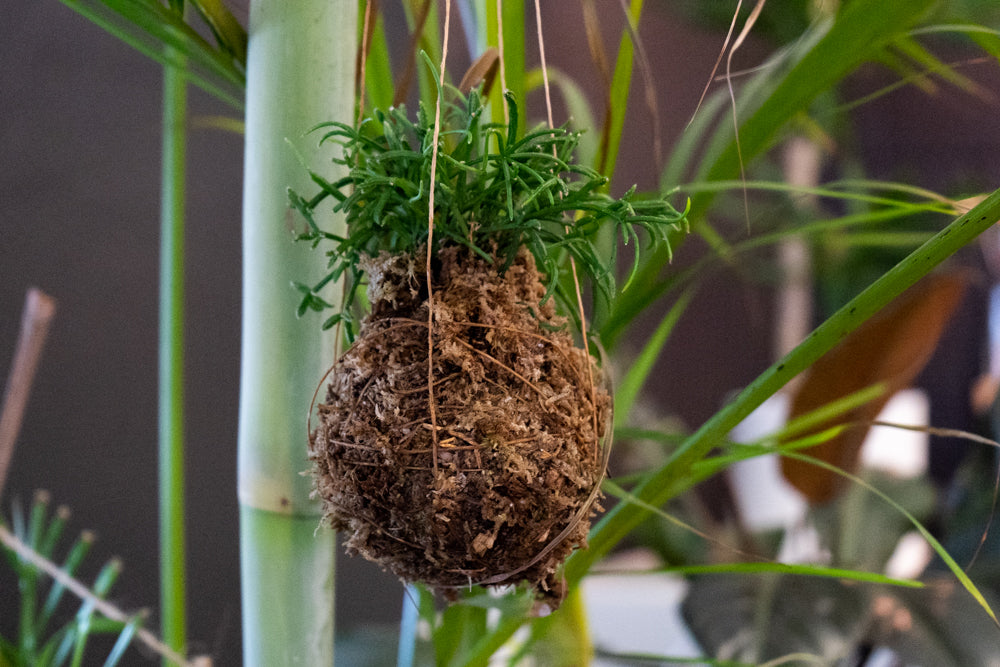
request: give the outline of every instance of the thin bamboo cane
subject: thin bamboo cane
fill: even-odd
[[[162,117],[161,238],[159,328],[159,461],[160,573],[162,631],[164,642],[177,652],[184,653],[186,641],[186,588],[184,505],[184,228],[187,83],[184,73],[176,66],[164,66]],[[163,664],[173,664],[167,657]]]
[[[325,257],[304,244],[293,243],[295,220],[287,205],[286,188],[309,189],[308,173],[295,157],[298,152],[313,169],[323,172],[313,136],[303,136],[312,126],[327,120],[349,121],[352,113],[358,6],[354,0],[255,0],[250,8],[246,118],[244,205],[243,329],[239,439],[238,486],[241,509],[241,546],[244,665],[332,665],[333,653],[334,537],[332,531],[317,531],[319,508],[309,497],[310,482],[299,474],[308,467],[306,417],[312,393],[334,355],[333,335],[320,332],[319,321],[294,318],[299,296],[289,285],[294,280],[309,282],[324,269]],[[326,178],[336,178],[331,166]],[[332,228],[333,218],[322,222]]]

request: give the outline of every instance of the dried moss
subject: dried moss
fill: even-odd
[[[443,249],[435,259],[433,294],[433,420],[428,388],[428,303],[423,261],[408,255],[382,255],[367,266],[371,311],[354,346],[343,355],[331,375],[325,402],[318,406],[320,421],[309,442],[315,487],[331,527],[348,531],[347,547],[408,581],[421,581],[442,592],[477,583],[500,586],[525,581],[542,598],[557,605],[563,593],[557,569],[574,547],[584,544],[605,461],[599,443],[610,418],[610,397],[601,385],[599,370],[593,367],[594,386],[588,371],[590,356],[576,346],[550,300],[541,304],[545,289],[530,253],[522,251],[506,272],[461,248]]]

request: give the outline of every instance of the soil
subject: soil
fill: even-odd
[[[322,499],[326,521],[332,528],[348,531],[347,549],[373,561],[406,581],[420,581],[445,594],[475,584],[497,586],[525,583],[544,601],[555,607],[564,595],[559,566],[575,547],[584,546],[606,461],[601,444],[611,418],[611,399],[589,354],[575,346],[565,319],[557,315],[530,254],[523,250],[506,271],[460,247],[439,251],[433,269],[432,393],[429,389],[428,293],[423,258],[382,254],[367,266],[371,310],[354,345],[340,358],[331,374],[325,402],[318,406],[319,425],[309,438],[315,493]]]

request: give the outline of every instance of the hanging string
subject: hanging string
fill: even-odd
[[[433,469],[436,476],[438,468],[438,439],[433,370],[433,321],[434,317],[432,276],[432,255],[434,224],[435,185],[441,121],[441,107],[444,85],[445,70],[449,41],[451,10],[451,0],[446,0],[442,53],[439,68],[439,76],[432,145],[430,179],[428,201],[428,219],[427,252],[425,269],[428,293],[428,393],[429,413],[431,422]]]
[[[588,361],[586,365],[592,405],[594,406],[593,417],[594,441],[594,455],[597,456],[600,439],[597,411],[596,389],[593,374],[592,365],[589,361],[589,354],[590,348],[581,287],[575,260],[570,254],[569,260],[577,300],[583,344],[588,356]],[[554,130],[554,123],[550,87],[547,68],[540,5],[540,0],[534,0],[537,36],[539,48],[548,126],[550,130]],[[555,146],[553,146],[553,156],[557,158]],[[568,235],[569,229],[568,224],[564,226]]]

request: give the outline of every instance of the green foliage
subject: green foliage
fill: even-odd
[[[603,192],[608,181],[594,170],[572,162],[580,134],[563,128],[539,128],[517,138],[518,108],[512,96],[507,96],[509,123],[483,122],[484,108],[475,91],[466,98],[459,95],[444,108],[435,179],[435,214],[432,252],[446,245],[464,246],[489,261],[494,255],[502,261],[501,271],[510,265],[520,248],[526,247],[547,275],[550,295],[559,287],[559,261],[567,252],[593,281],[601,297],[611,300],[615,292],[614,258],[601,258],[592,239],[603,224],[611,224],[624,242],[636,245],[633,272],[638,264],[639,231],[644,230],[654,246],[667,244],[667,232],[679,230],[685,217],[663,199],[641,199],[631,190],[617,200]],[[326,129],[320,143],[332,141],[342,144],[345,152],[332,160],[351,169],[349,176],[332,183],[310,170],[321,191],[308,199],[291,190],[290,202],[305,218],[309,229],[299,237],[312,243],[333,242],[328,273],[314,286],[296,285],[304,295],[299,311],[321,310],[329,305],[318,294],[325,285],[346,275],[351,283],[343,311],[326,320],[325,327],[347,320],[363,275],[358,261],[364,256],[375,256],[381,251],[416,254],[428,241],[428,208],[434,128],[433,114],[421,105],[415,122],[408,118],[405,107],[376,111],[356,128],[341,122],[324,123],[313,130]],[[319,228],[312,211],[332,197],[334,210],[345,214],[348,227],[346,238]]]
[[[81,600],[74,614],[60,627],[52,629],[56,619],[65,616],[67,604],[66,586],[60,581],[47,581],[47,575],[33,562],[9,546],[6,539],[0,550],[16,577],[20,612],[17,638],[0,637],[0,665],[43,667],[70,665],[95,664],[93,656],[87,654],[88,640],[95,635],[118,636],[102,664],[111,667],[118,664],[138,629],[142,616],[138,615],[126,622],[108,619],[96,611],[92,600]],[[59,546],[68,518],[68,510],[60,508],[50,515],[48,493],[38,492],[28,513],[15,504],[10,533],[25,546],[43,558],[53,562],[58,558]],[[59,569],[68,577],[76,577],[93,543],[93,535],[83,531],[65,551]],[[102,566],[92,585],[92,593],[100,599],[107,595],[121,571],[121,563],[113,558]],[[0,529],[8,530],[4,523],[0,521]]]
[[[621,33],[613,80],[606,91],[608,107],[596,145],[584,163],[599,165],[595,171],[571,162],[581,136],[562,128],[523,132],[523,116],[509,97],[510,122],[493,122],[476,95],[446,103],[436,172],[434,246],[457,244],[488,258],[495,254],[507,261],[525,245],[548,274],[550,290],[564,297],[559,270],[568,255],[591,277],[608,313],[596,327],[611,354],[634,320],[665,294],[676,298],[618,387],[616,406],[620,423],[634,405],[696,287],[696,267],[665,273],[671,245],[686,229],[686,217],[658,200],[644,200],[632,191],[618,201],[603,194],[617,157],[633,75],[633,33]],[[816,2],[768,2],[754,32],[785,46],[739,88],[730,120],[726,90],[708,99],[675,147],[661,178],[664,189],[693,176],[696,183],[680,191],[691,196],[692,226],[712,248],[707,261],[721,263],[794,234],[813,239],[835,232],[854,247],[875,239],[884,252],[890,221],[898,244],[909,247],[926,232],[895,227],[900,217],[929,212],[952,214],[950,207],[911,191],[918,201],[869,195],[869,184],[811,189],[808,194],[843,204],[843,215],[774,230],[729,245],[713,227],[719,192],[781,190],[793,195],[808,191],[744,178],[744,170],[779,143],[790,125],[826,131],[825,124],[849,108],[836,106],[835,89],[863,63],[879,62],[899,72],[901,86],[929,72],[966,89],[969,82],[945,70],[915,39],[925,34],[967,34],[989,54],[1000,58],[1000,32],[968,23],[971,16],[986,24],[996,10],[989,0],[895,3],[864,0],[830,4],[828,13],[815,14]],[[325,321],[327,328],[345,319],[350,331],[352,306],[363,279],[357,260],[382,251],[415,252],[427,242],[433,116],[422,106],[414,122],[399,108],[373,112],[359,127],[337,122],[321,124],[321,143],[338,143],[346,150],[333,161],[350,169],[348,177],[332,182],[310,171],[319,191],[308,198],[292,191],[290,201],[309,223],[303,238],[316,245],[331,244],[329,271],[316,285],[296,284],[303,296],[299,313],[329,308],[319,292],[335,279],[349,280],[345,308]],[[574,553],[565,570],[571,584],[578,583],[600,557],[614,549],[651,515],[666,519],[660,506],[737,461],[774,450],[769,445],[724,446],[731,429],[861,322],[1000,217],[1000,190],[917,249],[877,277],[852,267],[839,273],[869,286],[687,438],[663,431],[645,431],[643,437],[664,442],[663,456],[628,484],[606,486],[620,500],[591,531],[589,550]],[[477,589],[442,614],[427,593],[414,589],[405,608],[399,665],[415,665],[419,619],[432,630],[429,649],[441,664],[483,665],[520,628],[529,625],[532,633],[519,650],[527,654],[552,635],[557,623],[584,624],[564,611],[530,621],[528,600],[514,596],[486,600]],[[89,16],[160,60],[164,43],[188,58],[187,71],[202,87],[242,86],[242,67],[232,45],[239,42],[209,21],[219,44],[197,43],[178,13],[150,0],[62,0],[72,7],[107,7],[137,27],[125,29],[101,10]],[[791,595],[793,605],[827,588],[858,590],[835,581],[844,576],[872,583],[898,583],[853,570],[745,563],[710,566],[754,587],[777,575],[813,575]],[[616,292],[613,255],[598,250],[598,228],[613,226],[626,242],[635,243],[643,228],[660,248],[635,259],[628,292]],[[502,3],[509,86],[537,86],[540,76],[524,77],[524,2]],[[386,109],[392,96],[392,73],[383,24],[377,22],[367,72],[369,101]],[[988,601],[942,547],[926,534],[971,608],[966,617],[995,621]],[[312,215],[323,204],[345,213],[350,229],[343,237],[318,227]],[[475,4],[479,41],[495,43],[498,20],[493,3]],[[908,511],[858,478],[855,488],[908,522],[916,521]],[[436,7],[432,4],[419,47],[438,53]],[[782,617],[798,621],[804,614],[786,615],[781,606],[758,605],[783,635]],[[425,72],[420,79],[422,99],[433,103],[437,82]],[[786,455],[815,443],[810,435],[782,446]],[[626,11],[638,25],[643,1],[631,0]],[[920,611],[907,590],[895,589],[890,593]],[[924,25],[933,11],[956,24]],[[494,88],[492,120],[500,117],[500,86]],[[411,23],[422,3],[407,0],[404,5]],[[695,565],[677,571],[708,576],[707,566]],[[501,612],[498,623],[486,622],[484,607]],[[728,7],[717,21],[723,30],[731,20]],[[947,619],[933,619],[929,629],[945,628]],[[740,617],[732,623],[741,632],[750,622]],[[870,234],[845,235],[857,226]],[[220,3],[201,0],[202,11]],[[745,17],[755,3],[742,3]],[[698,5],[704,19],[713,11]],[[992,476],[980,486],[992,489]]]
[[[186,17],[181,0],[173,0],[168,7],[158,0],[60,0],[66,5],[149,57],[164,64],[181,68],[191,82],[236,109],[242,109],[245,83],[247,33],[220,0],[191,0],[215,38],[215,46],[203,38],[196,28]]]

